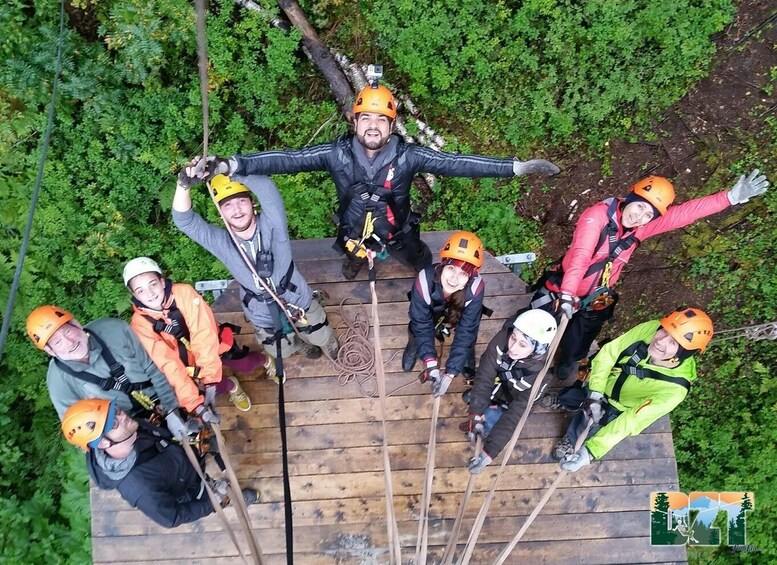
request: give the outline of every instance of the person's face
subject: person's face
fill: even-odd
[[[652,206],[645,202],[636,201],[628,204],[624,207],[622,214],[622,223],[625,228],[629,229],[643,226],[652,220],[655,214]]]
[[[516,360],[527,358],[534,352],[534,345],[523,333],[514,328],[509,337],[508,344],[508,354],[511,359]]]
[[[363,112],[358,114],[356,121],[355,133],[358,141],[367,149],[375,151],[380,149],[388,143],[391,131],[391,120],[382,114]]]
[[[247,196],[234,196],[224,201],[220,206],[222,213],[232,229],[239,233],[242,233],[250,230],[254,227],[256,219],[254,212],[253,202],[251,198]]]
[[[88,336],[81,326],[74,321],[70,321],[55,331],[48,341],[44,349],[47,353],[64,361],[80,361],[88,358]]]
[[[442,270],[440,277],[441,283],[446,294],[450,295],[457,291],[462,290],[466,285],[469,280],[469,275],[464,270],[457,266],[453,265],[445,265]]]
[[[120,458],[126,457],[135,441],[129,441],[134,438],[138,428],[138,423],[122,410],[117,410],[112,429],[104,433],[97,447],[106,451],[111,457]]]
[[[648,351],[651,361],[661,360],[661,361],[670,359],[676,356],[680,347],[677,341],[669,335],[665,329],[659,328],[654,335],[648,347]]]
[[[142,303],[145,307],[156,310],[161,310],[164,299],[164,280],[158,273],[152,272],[147,272],[136,276],[131,279],[129,283],[129,287],[135,299]]]

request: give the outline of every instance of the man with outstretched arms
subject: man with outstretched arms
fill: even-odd
[[[560,171],[557,166],[545,160],[518,161],[514,159],[444,153],[411,143],[407,143],[399,136],[391,133],[397,113],[396,101],[387,87],[374,83],[359,91],[353,109],[355,117],[354,133],[344,135],[332,142],[301,149],[270,151],[249,155],[236,155],[230,158],[209,157],[208,171],[198,170],[198,175],[203,178],[211,174],[242,175],[258,174],[265,175],[311,171],[329,171],[337,190],[338,209],[335,216],[338,227],[335,248],[347,253],[342,270],[345,279],[353,279],[366,261],[366,250],[386,251],[402,263],[420,270],[432,263],[432,255],[427,245],[420,240],[419,216],[411,211],[410,188],[412,179],[418,172],[457,177],[507,177],[530,174],[554,175]]]
[[[234,175],[231,179],[223,175],[217,175],[210,180],[210,190],[225,219],[235,234],[240,249],[238,249],[225,228],[210,224],[193,210],[190,189],[201,181],[193,177],[199,158],[195,158],[180,174],[173,202],[173,219],[178,228],[222,262],[240,286],[240,296],[246,318],[253,324],[257,339],[267,354],[275,358],[277,354],[274,337],[276,324],[281,323],[283,327],[282,354],[284,358],[299,350],[310,358],[319,358],[323,347],[332,358],[336,358],[339,346],[321,305],[293,262],[285,209],[280,193],[270,178],[257,175]],[[252,262],[257,273],[281,300],[290,311],[300,315],[294,323],[302,336],[301,342],[282,313],[279,317],[277,305],[270,294],[266,292],[247,265],[246,259]],[[255,212],[252,194],[261,205],[261,214]]]

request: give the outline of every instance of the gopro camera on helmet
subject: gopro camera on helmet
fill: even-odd
[[[368,65],[366,72],[366,77],[372,88],[377,88],[380,80],[383,76],[383,69],[382,65]]]

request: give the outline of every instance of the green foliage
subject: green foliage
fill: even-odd
[[[427,112],[464,121],[477,139],[505,139],[517,147],[582,138],[594,147],[636,125],[645,125],[661,109],[683,96],[688,86],[705,74],[707,59],[714,49],[710,36],[731,20],[732,4],[729,0],[621,1],[573,2],[569,0],[532,0],[524,2],[463,2],[448,0],[406,0],[391,2],[363,1],[364,16],[380,39],[380,45],[393,62],[389,79],[400,73],[408,78],[402,85]]]

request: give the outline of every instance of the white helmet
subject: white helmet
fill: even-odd
[[[162,273],[160,266],[152,259],[147,257],[138,257],[129,261],[124,268],[123,273],[123,278],[125,286],[129,286],[129,282],[136,276],[144,273],[151,272],[158,273],[161,277]]]
[[[548,346],[553,340],[557,331],[557,323],[554,317],[546,311],[538,309],[533,309],[524,312],[517,317],[513,323],[513,327],[532,340],[536,342],[534,354],[543,355],[547,350]]]

